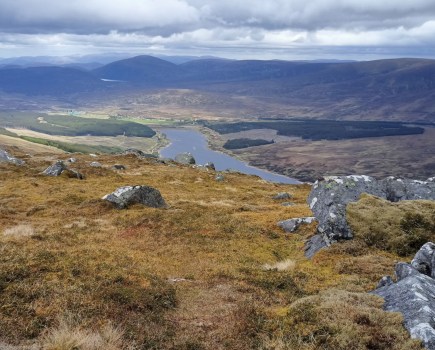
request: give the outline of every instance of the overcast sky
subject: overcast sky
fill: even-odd
[[[230,58],[289,59],[319,59],[326,58],[349,59],[370,59],[388,57],[435,57],[435,0],[0,0],[0,57],[48,55],[79,55],[116,52],[138,54],[199,55],[216,55]]]

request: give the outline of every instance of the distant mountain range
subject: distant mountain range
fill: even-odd
[[[186,88],[227,94],[271,99],[284,103],[289,102],[317,106],[322,105],[337,109],[337,116],[340,117],[340,105],[347,114],[353,109],[362,110],[384,109],[389,113],[399,110],[403,112],[412,111],[415,120],[435,121],[435,106],[433,102],[435,98],[435,60],[419,59],[393,59],[362,62],[339,62],[260,60],[232,60],[213,58],[181,58],[179,64],[151,56],[139,56],[112,62],[88,71],[82,66],[69,62],[68,66],[22,67],[0,67],[0,91],[30,95],[64,96],[69,94],[111,90],[137,90],[155,88]],[[93,62],[87,62],[88,68],[93,68]]]

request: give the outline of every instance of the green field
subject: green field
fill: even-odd
[[[54,147],[61,149],[67,152],[74,153],[83,153],[87,154],[92,153],[107,153],[111,154],[123,152],[123,148],[105,146],[99,145],[93,145],[75,144],[45,139],[27,136],[20,136],[21,139],[31,142]]]
[[[110,119],[109,120],[101,119],[84,118],[72,116],[52,115],[23,112],[4,112],[0,114],[0,126],[5,127],[19,127],[51,135],[76,136],[119,136],[117,135],[144,137],[152,137],[156,134],[152,129],[145,125],[129,121],[116,120]]]

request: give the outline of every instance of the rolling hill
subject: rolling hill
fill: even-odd
[[[256,114],[307,117],[338,119],[394,120],[409,121],[435,122],[433,101],[435,97],[435,61],[424,59],[394,59],[363,62],[269,61],[250,60],[204,59],[193,60],[180,64],[176,64],[151,56],[139,56],[110,63],[91,71],[62,67],[0,68],[0,93],[19,93],[27,95],[47,95],[55,97],[81,93],[81,102],[88,100],[87,93],[100,94],[100,100],[105,97],[108,88],[118,96],[124,98],[135,93],[153,89],[188,89],[194,92],[204,92],[226,96],[228,100],[236,98],[250,98],[260,106]],[[207,100],[201,106],[207,110]]]

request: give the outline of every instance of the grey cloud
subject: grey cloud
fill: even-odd
[[[51,33],[60,32],[84,34],[105,33],[115,30],[127,32],[142,31],[155,31],[159,29],[162,33],[170,30],[177,32],[199,22],[199,14],[196,8],[181,0],[162,0],[158,1],[148,0],[125,0],[121,1],[113,0],[72,0],[68,1],[48,0],[2,0],[0,4],[0,30],[4,32],[27,33]]]
[[[292,29],[312,31],[327,28],[364,30],[368,28],[393,28],[401,26],[408,28],[417,26],[435,17],[435,2],[431,0],[313,0],[166,0],[72,0],[68,1],[50,0],[1,0],[0,5],[0,31],[22,33],[49,33],[60,32],[84,34],[89,33],[106,33],[112,30],[123,32],[140,32],[152,35],[164,35],[203,28],[210,29],[218,27],[240,27],[261,28],[270,30],[285,29]]]
[[[435,45],[435,0],[429,0],[118,0],[0,0],[0,47],[2,56],[7,52],[37,52],[44,53],[117,51],[123,49],[132,52],[169,52],[183,54],[194,52],[236,57],[245,54],[254,57],[297,57],[311,54],[327,56],[327,52],[334,55],[349,56],[358,51],[367,58],[392,55],[425,56],[433,55],[433,50],[426,48]]]

